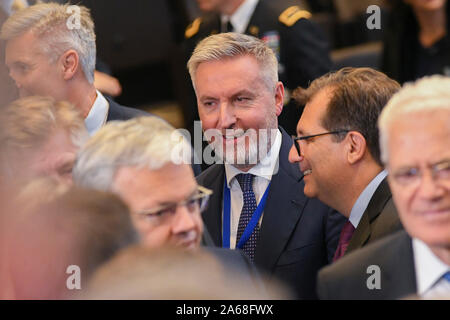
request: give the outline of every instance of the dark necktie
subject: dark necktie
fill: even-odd
[[[348,220],[342,229],[339,240],[337,248],[335,254],[333,258],[333,262],[337,260],[342,257],[345,253],[347,249],[349,243],[355,230],[354,226],[353,226],[349,220]]]
[[[225,22],[227,23],[222,22],[221,27],[221,32],[224,33],[229,32],[233,32],[233,27],[230,21]]]
[[[236,242],[236,247],[238,243],[253,214],[257,207],[256,199],[253,190],[252,186],[253,176],[252,174],[240,174],[236,176],[241,188],[243,195],[243,206],[240,217],[238,227]],[[243,247],[244,253],[248,256],[251,261],[254,261],[254,256],[256,245],[258,241],[259,237],[259,224],[257,224],[254,229],[252,234]]]

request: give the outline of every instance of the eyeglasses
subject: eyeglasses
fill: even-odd
[[[292,138],[293,138],[294,145],[297,151],[299,156],[301,156],[301,152],[300,145],[299,141],[303,140],[307,140],[316,137],[331,134],[335,134],[346,133],[352,130],[342,129],[341,129],[339,130],[328,132],[326,132],[318,134],[311,135],[298,137],[293,136]]]
[[[138,211],[136,214],[146,218],[153,222],[157,223],[161,223],[165,221],[171,217],[175,216],[178,206],[185,206],[190,213],[201,212],[206,208],[209,198],[214,191],[198,185],[196,194],[185,200],[180,202],[157,207],[152,209]]]
[[[417,186],[423,177],[424,173],[420,168],[416,167],[412,167],[408,168],[403,168],[396,170],[391,173],[391,177],[394,182],[402,186]],[[438,163],[431,165],[427,166],[427,170],[431,170],[431,176],[435,182],[441,182],[450,181],[450,160],[445,160]]]

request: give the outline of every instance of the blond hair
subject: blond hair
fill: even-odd
[[[40,3],[35,5],[19,10],[9,17],[3,25],[1,30],[0,37],[3,40],[11,40],[31,30],[36,37],[40,39],[40,45],[45,54],[47,54],[51,62],[55,62],[64,52],[71,49],[76,51],[80,59],[82,68],[87,80],[92,84],[94,80],[94,74],[96,59],[96,50],[94,24],[89,9],[83,6],[70,6],[69,4],[47,3]]]
[[[270,90],[274,90],[278,80],[278,62],[272,50],[260,39],[247,35],[235,33],[222,33],[207,37],[200,42],[196,47],[191,57],[188,62],[188,67],[192,82],[195,90],[195,77],[198,66],[203,62],[217,61],[244,56],[249,56],[255,58],[259,65],[264,82]]]
[[[64,101],[57,101],[51,97],[30,96],[16,100],[7,106],[3,108],[0,114],[0,148],[2,151],[28,149],[36,148],[46,142],[54,133],[58,129],[63,129],[69,132],[73,143],[76,147],[80,147],[88,138],[88,134],[83,120],[77,109],[71,103]]]

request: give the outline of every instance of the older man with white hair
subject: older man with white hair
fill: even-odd
[[[130,207],[131,219],[140,236],[142,245],[149,248],[176,247],[192,250],[199,249],[204,230],[201,214],[212,191],[197,184],[190,163],[191,147],[187,140],[171,126],[164,121],[155,117],[140,117],[126,121],[114,121],[107,124],[96,133],[79,151],[73,173],[75,183],[84,187],[104,191],[111,191],[119,195]],[[229,267],[245,276],[249,276],[250,285],[258,287],[262,285],[257,274],[246,257],[239,252],[217,248],[208,248],[208,251]]]
[[[407,85],[389,101],[379,118],[380,139],[382,158],[389,173],[388,179],[404,230],[351,254],[329,267],[323,269],[319,274],[318,286],[319,296],[325,299],[395,299],[410,295],[416,295],[423,299],[436,298],[450,298],[450,78],[441,76],[431,76]]]

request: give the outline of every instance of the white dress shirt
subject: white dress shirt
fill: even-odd
[[[442,277],[445,273],[450,271],[450,266],[441,261],[424,242],[416,238],[413,238],[412,243],[414,258],[415,269],[417,289],[417,293],[421,298],[428,299],[437,299],[441,298],[450,299],[450,282]]]
[[[259,0],[245,0],[234,13],[230,16],[222,15],[221,20],[222,25],[226,25],[227,22],[230,21],[233,27],[233,31],[239,33],[244,33],[247,27],[252,16],[256,6]]]
[[[96,133],[106,122],[108,114],[109,108],[109,104],[105,97],[97,90],[97,96],[92,107],[85,120],[85,124],[88,132],[90,136]]]
[[[278,162],[282,139],[281,131],[277,130],[277,134],[270,150],[265,158],[247,172],[254,175],[253,184],[253,189],[257,203],[258,205],[271,180],[273,174],[277,172],[279,166]],[[230,190],[230,196],[231,200],[230,207],[230,248],[233,249],[236,247],[236,239],[240,216],[243,206],[243,194],[238,181],[235,176],[244,172],[229,164],[225,163],[225,172],[227,181],[227,185]],[[259,226],[261,224],[264,213],[263,212],[259,221]],[[223,216],[223,202],[222,204],[222,218]],[[262,164],[267,164],[266,166]]]
[[[355,229],[356,229],[368,205],[379,185],[384,180],[387,175],[387,171],[383,170],[369,183],[360,195],[353,206],[350,214],[349,219]]]

